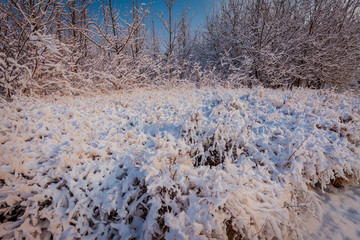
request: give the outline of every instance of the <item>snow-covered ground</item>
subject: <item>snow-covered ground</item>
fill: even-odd
[[[302,90],[286,91],[262,89],[209,89],[197,90],[185,88],[181,90],[144,90],[108,95],[92,96],[32,98],[0,103],[0,238],[27,239],[127,239],[236,239],[241,236],[247,239],[286,239],[317,238],[348,239],[360,238],[359,205],[359,189],[348,186],[358,184],[360,175],[360,97],[352,94],[336,94],[324,91]],[[328,185],[347,186],[342,190]]]
[[[304,219],[305,224],[308,231],[306,239],[335,239],[333,240],[341,239],[345,240],[360,239],[360,186],[352,187],[348,186],[344,188],[335,188],[330,185],[325,193],[317,189],[316,191],[320,198],[320,202],[322,210],[320,220],[313,218]]]

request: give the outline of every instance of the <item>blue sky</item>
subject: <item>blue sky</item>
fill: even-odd
[[[219,0],[177,0],[173,8],[173,17],[180,19],[183,10],[189,8],[188,13],[189,19],[192,15],[191,27],[192,33],[203,26],[206,20],[206,15],[210,13],[213,9],[213,5],[219,2]],[[162,25],[158,18],[154,13],[155,10],[159,15],[162,11],[166,18],[168,12],[165,4],[163,0],[143,0],[144,3],[148,5],[152,2],[150,9],[151,14],[149,19],[154,17],[157,34],[160,36],[161,40],[164,40],[165,29]],[[129,11],[132,1],[130,0],[112,0],[116,7],[120,7],[121,11],[125,14]],[[94,0],[93,8],[98,9],[102,1],[100,0]]]
[[[179,19],[181,16],[182,10],[187,10],[185,9],[190,8],[188,12],[189,16],[193,16],[192,21],[193,28],[196,28],[204,23],[206,18],[206,15],[211,12],[213,4],[214,4],[219,1],[217,0],[177,0],[174,6],[174,13]],[[163,1],[164,0],[155,0],[153,5],[153,9],[158,12],[159,12],[163,11],[165,15],[167,11],[167,10]],[[122,2],[127,2],[126,0]]]

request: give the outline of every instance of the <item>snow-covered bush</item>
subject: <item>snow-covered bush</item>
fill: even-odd
[[[10,99],[12,94],[23,94],[30,95],[34,93],[42,95],[55,92],[68,93],[73,93],[80,92],[87,89],[89,84],[84,76],[79,74],[76,69],[77,64],[74,60],[74,51],[66,41],[61,41],[59,36],[52,32],[54,23],[58,21],[59,16],[64,9],[63,3],[55,1],[20,1],[4,2],[0,3],[0,26],[1,30],[0,47],[0,63],[1,67],[0,80],[1,96]]]
[[[177,92],[160,90],[144,91],[140,89],[130,93],[84,97],[53,97],[17,99],[0,105],[1,128],[0,137],[0,238],[55,239],[110,239],[161,239],[231,239],[235,238],[256,239],[297,239],[306,238],[306,230],[301,223],[310,216],[318,216],[321,210],[315,192],[310,189],[318,184],[324,188],[338,179],[356,184],[360,178],[359,97],[351,94],[341,95],[328,92],[307,90],[279,91],[258,89],[208,90],[181,89]]]
[[[360,33],[359,1],[340,1],[336,0],[322,1],[288,1],[228,0],[222,2],[220,7],[209,19],[206,26],[205,39],[205,52],[204,57],[208,58],[207,64],[215,64],[219,70],[228,75],[232,73],[247,76],[246,80],[256,79],[267,86],[299,86],[317,88],[332,86],[340,88],[350,88],[356,86],[359,79]],[[242,76],[237,80],[243,80]]]
[[[28,2],[18,5],[19,1],[0,3],[0,98],[12,99],[12,95],[47,95],[51,94],[64,95],[93,94],[115,90],[153,86],[169,87],[189,82],[203,83],[203,73],[199,65],[184,60],[168,59],[160,55],[154,58],[153,53],[145,49],[137,52],[136,56],[131,55],[129,46],[134,42],[129,40],[121,43],[126,45],[122,51],[114,52],[113,45],[104,40],[114,40],[109,36],[99,40],[95,29],[88,31],[83,26],[68,26],[66,22],[68,15],[73,16],[73,11],[67,12],[65,3],[53,1],[45,2],[41,0],[37,2]],[[86,35],[89,31],[93,35]]]

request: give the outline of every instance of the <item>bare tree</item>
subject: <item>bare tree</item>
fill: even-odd
[[[166,30],[168,34],[168,38],[166,54],[167,56],[171,57],[173,53],[176,40],[176,32],[181,22],[177,21],[173,16],[173,7],[175,4],[177,0],[164,0],[164,2],[167,8],[168,13],[167,14],[167,20],[164,16],[162,12],[160,14],[156,13]]]
[[[133,21],[130,23],[121,18],[120,8],[119,10],[116,5],[113,4],[112,0],[108,0],[103,2],[103,8],[104,14],[103,18],[100,22],[96,24],[97,31],[99,35],[98,36],[103,42],[107,44],[105,50],[113,52],[118,55],[126,49],[132,42],[135,39],[140,40],[136,38],[140,33],[140,29],[143,25],[143,22],[148,13],[147,9],[144,9],[142,4],[137,8],[135,4],[132,10],[133,10]],[[140,44],[138,41],[136,47],[139,48]]]
[[[192,48],[192,45],[194,41],[192,38],[190,31],[190,26],[192,18],[188,19],[188,13],[189,7],[186,11],[183,10],[181,18],[179,22],[179,27],[177,32],[176,33],[176,46],[175,46],[178,58],[182,60],[188,60],[190,56]]]
[[[78,70],[86,64],[86,60],[89,53],[89,42],[91,39],[90,34],[90,28],[92,21],[89,16],[89,12],[92,2],[84,0],[77,1],[71,0],[72,1],[67,1],[65,5],[66,7],[62,13],[59,24],[62,26],[62,42],[70,44],[72,57],[71,60],[75,65],[74,71],[80,71]]]
[[[13,0],[0,3],[1,20],[7,27],[2,27],[6,32],[0,40],[1,52],[1,58],[3,65],[3,70],[0,74],[0,83],[2,92],[6,92],[7,97],[10,98],[12,93],[18,88],[25,92],[29,90],[29,84],[40,84],[39,80],[49,66],[47,64],[53,61],[57,58],[58,54],[56,43],[52,41],[54,37],[50,36],[52,23],[55,22],[55,16],[64,8],[61,2],[51,0],[49,1],[42,0],[36,1]]]
[[[155,27],[155,23],[154,18],[152,18],[151,27],[151,53],[154,59],[157,59],[159,57],[160,53],[160,42],[157,35]]]
[[[138,26],[138,27],[134,29],[134,33],[132,39],[131,47],[132,55],[134,58],[139,56],[140,52],[143,48],[144,46],[144,42],[146,38],[147,30],[147,25],[143,23],[145,19],[140,19],[141,15],[139,14],[138,14],[141,9],[145,4],[138,0],[132,0],[131,12],[132,18],[132,24],[129,25],[130,31],[133,26],[133,25]],[[147,8],[145,11],[148,12]]]

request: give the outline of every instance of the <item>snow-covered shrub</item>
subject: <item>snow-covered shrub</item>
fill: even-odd
[[[238,75],[238,81],[257,79],[266,86],[278,87],[283,86],[299,86],[317,88],[329,87],[348,88],[356,86],[359,78],[360,34],[360,18],[358,12],[360,6],[358,1],[340,1],[336,0],[320,1],[287,1],[228,0],[221,2],[220,6],[208,20],[204,40],[205,47],[204,56],[206,63],[214,65],[228,76],[232,74]]]
[[[310,188],[318,184],[323,188],[337,179],[351,178],[356,185],[360,177],[359,97],[351,94],[341,95],[328,92],[300,90],[282,92],[257,88],[232,90],[205,90],[183,89],[177,93],[160,90],[144,91],[140,89],[132,93],[107,95],[92,97],[54,97],[17,99],[0,105],[1,128],[0,133],[0,238],[31,239],[95,239],[161,239],[225,239],[234,238],[257,239],[297,239],[306,238],[306,230],[301,223],[307,218],[319,215],[321,210],[315,192]]]

